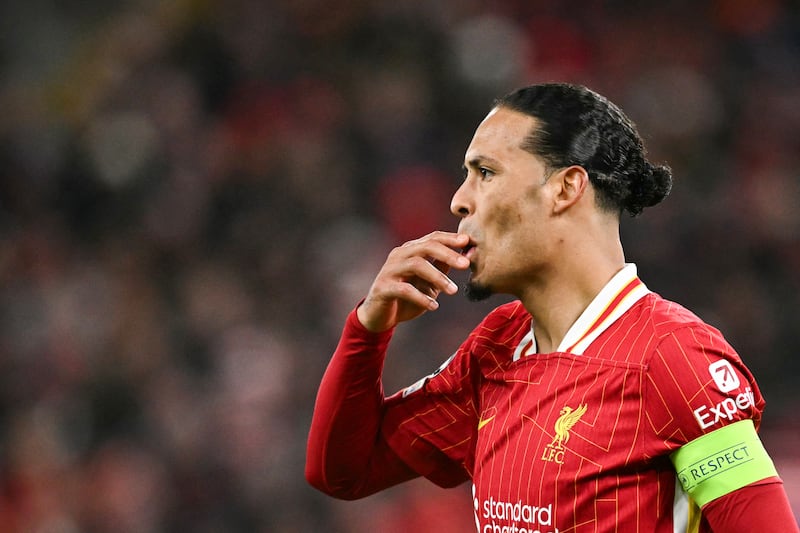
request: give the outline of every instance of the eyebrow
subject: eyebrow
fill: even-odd
[[[479,167],[483,164],[488,164],[492,166],[499,166],[500,162],[495,159],[487,156],[479,155],[472,158],[464,165],[462,165],[462,169],[466,171],[468,167],[473,168]]]

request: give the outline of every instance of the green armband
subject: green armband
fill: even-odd
[[[757,434],[752,420],[747,419],[739,421],[704,435],[688,443],[670,455],[676,470],[678,478],[685,492],[701,507],[711,501],[756,481],[777,475],[773,462],[767,453]]]

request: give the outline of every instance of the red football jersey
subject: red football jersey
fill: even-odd
[[[637,277],[634,265],[628,265],[609,282],[574,324],[555,353],[537,354],[534,335],[535,322],[518,301],[503,305],[490,313],[439,371],[387,399],[382,432],[394,451],[414,470],[442,486],[451,486],[470,479],[473,483],[475,518],[480,533],[594,533],[618,531],[664,532],[685,531],[687,522],[698,523],[697,509],[680,487],[669,454],[699,436],[744,418],[759,423],[764,402],[752,376],[722,334],[685,309],[649,291]]]

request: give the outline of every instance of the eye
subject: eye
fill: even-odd
[[[490,169],[485,167],[479,167],[478,170],[481,175],[482,179],[486,180],[490,179],[494,176],[494,172]]]

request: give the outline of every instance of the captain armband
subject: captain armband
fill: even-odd
[[[725,495],[754,482],[777,475],[773,462],[767,453],[757,434],[752,420],[746,419],[734,423],[704,435],[686,444],[669,456],[676,470],[678,478],[685,492],[701,507],[715,499]]]

